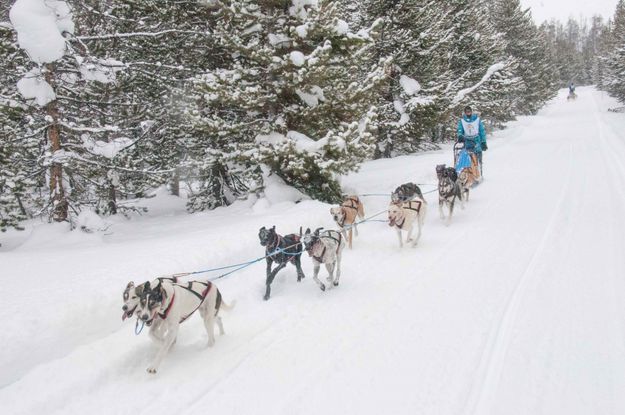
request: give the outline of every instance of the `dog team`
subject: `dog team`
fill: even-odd
[[[137,322],[149,326],[149,337],[159,345],[159,349],[147,369],[148,373],[156,373],[163,359],[176,340],[180,324],[199,310],[208,338],[208,346],[212,347],[215,342],[214,326],[216,322],[222,336],[224,331],[220,313],[222,309],[228,311],[234,307],[234,302],[227,304],[215,284],[208,280],[182,282],[176,277],[163,277],[137,285],[130,281],[123,292],[122,321],[136,314]],[[358,219],[365,219],[364,205],[357,196],[348,196],[340,206],[331,208],[330,212],[340,230],[324,230],[320,228],[283,236],[277,233],[274,225],[270,228],[262,227],[258,235],[261,246],[265,247],[266,271],[266,288],[263,300],[269,300],[271,293],[271,285],[277,273],[290,263],[296,267],[298,283],[305,277],[301,263],[301,255],[305,250],[313,261],[313,279],[322,291],[339,285],[342,253],[346,245],[351,249],[353,236],[358,236]],[[406,242],[415,247],[420,239],[427,210],[427,203],[418,185],[410,182],[398,187],[391,195],[391,202],[388,209],[388,225],[396,230],[401,248],[405,244],[402,232],[406,232]],[[438,165],[436,171],[438,182],[439,209],[440,217],[450,223],[457,200],[463,208],[469,197],[469,189],[472,185],[471,174],[464,168],[458,175],[454,168]],[[324,283],[318,276],[322,263],[329,274]],[[444,206],[448,211],[448,216],[444,214]],[[417,235],[413,237],[416,226]]]

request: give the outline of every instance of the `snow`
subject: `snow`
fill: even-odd
[[[298,51],[292,51],[289,56],[292,63],[296,66],[302,66],[304,65],[306,61],[306,57],[305,56],[302,52]]]
[[[126,137],[121,137],[115,138],[108,142],[97,140],[99,141],[95,141],[88,135],[83,133],[82,137],[83,143],[86,149],[92,153],[112,160],[119,152],[134,143],[134,140]]]
[[[395,111],[399,114],[400,114],[400,119],[396,122],[392,124],[396,126],[400,127],[407,124],[410,120],[410,116],[405,111],[405,109],[403,101],[399,100],[394,100],[393,104],[394,106]]]
[[[275,174],[269,174],[269,172],[266,168],[263,172],[263,183],[264,181],[263,197],[256,202],[253,208],[255,213],[263,213],[269,208],[275,208],[281,206],[287,206],[305,200],[310,200],[310,198],[294,188],[287,185],[280,177]]]
[[[303,39],[307,38],[308,34],[308,31],[310,27],[309,23],[304,23],[306,24],[298,25],[295,29],[295,30],[298,36]]]
[[[59,59],[64,55],[66,46],[63,32],[73,33],[74,27],[70,8],[65,1],[41,0],[17,0],[10,10],[10,19],[18,35],[19,46],[27,52],[31,60],[40,64],[52,62]]]
[[[501,62],[490,66],[481,80],[476,84],[468,88],[462,90],[457,93],[453,100],[453,105],[457,105],[469,94],[477,89],[491,78],[495,74],[505,68],[505,63]]]
[[[320,101],[324,101],[325,99],[323,91],[319,86],[315,85],[311,87],[310,93],[301,90],[296,88],[296,94],[310,107],[314,107],[318,105]]]
[[[292,265],[280,272],[274,281],[271,300],[263,301],[265,266],[262,261],[216,282],[226,301],[237,300],[236,309],[222,316],[226,332],[211,349],[205,347],[206,335],[197,315],[182,324],[178,338],[156,376],[144,372],[156,349],[145,332],[135,337],[133,324],[121,322],[121,292],[129,280],[143,281],[165,274],[198,270],[246,261],[264,255],[257,237],[259,227],[275,225],[280,233],[299,232],[300,226],[334,228],[328,204],[309,200],[293,203],[295,195],[273,204],[266,197],[282,197],[288,190],[270,183],[263,199],[238,202],[229,207],[192,215],[184,213],[185,199],[162,195],[147,200],[152,212],[129,220],[115,216],[107,233],[68,232],[66,224],[28,223],[26,231],[3,233],[0,250],[2,265],[0,360],[0,406],[6,414],[142,413],[299,414],[508,414],[621,415],[625,409],[625,366],[624,274],[625,218],[623,115],[606,111],[618,103],[589,88],[578,88],[578,101],[566,102],[566,90],[534,117],[523,117],[489,139],[489,151],[485,153],[485,182],[472,191],[466,210],[457,209],[450,227],[436,216],[436,193],[425,194],[430,206],[422,238],[416,249],[399,249],[395,233],[383,222],[362,223],[352,250],[344,250],[340,286],[322,293],[312,280],[312,260],[302,257],[305,279],[298,284]],[[453,162],[450,146],[437,152],[367,162],[358,173],[341,178],[344,186],[360,193],[388,193],[402,182],[435,183],[435,164]],[[387,197],[363,197],[367,216],[386,210]]]
[[[295,16],[303,20],[307,18],[308,14],[307,9],[312,7],[313,8],[318,8],[318,0],[292,0],[292,5],[289,9],[290,16]]]
[[[116,81],[116,73],[120,71],[124,68],[124,64],[119,61],[111,59],[99,59],[92,62],[85,62],[80,65],[80,69],[83,79],[90,81],[95,81],[103,83],[111,83]]]
[[[347,34],[349,31],[349,25],[346,21],[339,19],[338,19],[335,25],[334,31],[335,29],[336,34],[341,35],[341,36]]]
[[[268,34],[268,39],[271,45],[278,48],[285,47],[286,47],[290,44],[291,40],[289,37],[283,34],[275,34],[272,33]]]
[[[82,231],[89,233],[98,232],[106,230],[107,226],[106,222],[98,215],[94,211],[88,210],[82,210],[78,216],[76,222],[76,227]]]
[[[25,76],[17,82],[17,87],[18,91],[25,99],[34,100],[38,105],[42,107],[55,100],[56,98],[56,94],[50,84],[46,82],[39,68],[33,68],[25,74]]]
[[[277,132],[273,132],[266,135],[258,135],[256,138],[256,143],[268,145],[272,146],[279,145],[290,142],[292,143],[296,150],[303,152],[316,153],[320,152],[327,143],[327,137],[316,141],[302,133],[295,131],[288,131],[286,136]]]
[[[401,75],[400,78],[400,84],[402,88],[406,94],[411,96],[416,94],[417,93],[421,90],[421,86],[418,81],[405,75]]]

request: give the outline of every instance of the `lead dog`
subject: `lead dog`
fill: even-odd
[[[199,310],[208,336],[208,346],[211,347],[215,344],[214,325],[216,321],[222,336],[224,332],[221,318],[218,314],[220,309],[229,310],[234,307],[234,303],[229,306],[223,301],[221,293],[215,285],[209,281],[191,281],[185,284],[171,283],[164,281],[153,287],[147,283],[137,307],[137,318],[148,326],[152,326],[155,322],[159,322],[163,327],[165,334],[161,342],[160,347],[153,361],[146,370],[150,373],[156,373],[164,357],[176,340],[180,324],[190,317],[195,311]]]
[[[167,281],[171,283],[175,283],[178,281],[177,277],[160,277],[150,282],[147,281],[141,284],[137,285],[132,281],[128,283],[123,293],[123,302],[122,311],[123,309],[122,322],[127,318],[132,317],[138,305],[146,285],[153,287],[164,281]]]
[[[303,236],[304,247],[313,261],[314,269],[313,279],[319,286],[322,291],[325,291],[326,287],[318,278],[320,265],[324,263],[328,273],[327,282],[334,286],[338,286],[341,272],[341,262],[342,252],[345,246],[345,239],[341,232],[333,230],[319,231],[323,228],[318,228],[314,233],[308,228]],[[333,276],[336,267],[336,277]]]
[[[407,231],[407,238],[406,242],[412,242],[412,247],[416,246],[421,236],[422,229],[427,209],[427,202],[422,197],[417,199],[401,203],[393,203],[389,206],[388,213],[389,226],[395,227],[399,239],[400,247],[403,247],[402,231]],[[412,238],[412,233],[416,223],[419,232],[414,240]]]
[[[123,312],[122,321],[128,318],[132,317],[140,301],[140,299],[144,292],[146,286],[155,287],[162,282],[175,283],[178,281],[178,277],[160,277],[150,282],[147,281],[139,285],[135,286],[133,281],[130,281],[124,291],[123,296],[124,303],[122,307]],[[158,342],[163,340],[164,330],[159,320],[150,326],[149,331],[149,336],[153,341]]]
[[[358,235],[356,219],[358,218],[363,219],[365,215],[364,210],[364,206],[357,196],[348,196],[339,207],[334,207],[329,210],[334,220],[339,226],[344,237],[347,239],[349,248],[352,249],[353,232],[357,237]]]
[[[435,166],[438,179],[439,211],[440,218],[444,220],[445,218],[443,206],[446,206],[449,212],[449,216],[447,218],[447,226],[451,223],[455,204],[457,199],[460,201],[462,209],[464,208],[460,187],[457,183],[457,174],[455,168],[447,168],[444,164]]]

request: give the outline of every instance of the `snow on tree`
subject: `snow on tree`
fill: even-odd
[[[189,114],[198,128],[204,132],[204,137],[194,139],[191,147],[204,149],[206,164],[204,171],[210,171],[213,164],[237,178],[237,182],[253,188],[261,182],[261,165],[265,165],[287,183],[318,199],[329,201],[338,201],[342,194],[335,176],[357,169],[359,163],[371,156],[375,118],[370,102],[385,75],[382,67],[371,65],[362,72],[365,59],[372,42],[367,29],[353,33],[346,22],[338,18],[336,4],[331,1],[304,0],[265,2],[242,0],[221,3],[217,11],[220,17],[213,28],[214,41],[223,49],[230,51],[231,57],[220,67],[196,78],[196,108]],[[205,180],[218,180],[217,187],[228,185],[220,176],[212,175]],[[227,186],[230,193],[236,193],[237,189]],[[212,206],[224,201],[210,200]]]
[[[516,111],[522,114],[533,114],[544,105],[546,101],[554,96],[558,88],[558,73],[553,62],[547,54],[547,41],[532,21],[529,9],[522,9],[520,0],[497,0],[491,6],[491,15],[495,29],[502,34],[505,40],[505,52],[516,59],[518,63],[516,72],[523,82],[524,90]]]
[[[612,23],[610,32],[605,40],[605,48],[606,52],[602,59],[605,64],[600,84],[602,88],[622,102],[625,102],[625,62],[625,0],[619,0]]]
[[[8,22],[0,23],[0,53],[4,58],[0,63],[0,71],[3,75],[4,82],[0,83],[0,231],[4,232],[10,228],[21,229],[20,222],[27,218],[27,212],[24,207],[27,197],[26,188],[34,184],[28,177],[25,168],[28,164],[28,159],[24,157],[24,149],[28,148],[33,142],[32,140],[17,140],[16,138],[24,135],[28,128],[25,117],[28,107],[21,103],[19,94],[16,88],[16,84],[24,75],[26,71],[23,66],[25,62],[17,45],[12,26]]]

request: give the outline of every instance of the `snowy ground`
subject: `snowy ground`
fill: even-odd
[[[128,280],[143,281],[159,275],[218,266],[263,256],[256,236],[259,226],[275,224],[280,232],[294,232],[301,226],[332,226],[327,205],[318,202],[246,203],[204,214],[187,215],[177,198],[162,196],[149,202],[154,208],[146,218],[115,222],[106,235],[67,234],[60,226],[32,225],[25,233],[3,236],[0,260],[2,270],[0,360],[0,406],[3,414],[116,414],[165,413],[209,414],[625,414],[625,221],[625,147],[623,115],[605,111],[616,103],[590,88],[579,88],[577,102],[566,102],[564,92],[536,116],[521,119],[491,140],[485,158],[485,182],[472,193],[470,205],[446,228],[436,215],[435,194],[428,195],[430,209],[420,246],[399,250],[394,232],[380,222],[363,225],[353,251],[345,254],[341,286],[322,293],[311,279],[311,260],[304,258],[306,279],[298,285],[292,266],[276,278],[271,301],[264,303],[264,265],[258,264],[218,282],[226,301],[237,299],[236,309],[223,315],[226,332],[212,349],[205,348],[205,334],[198,316],[183,324],[177,343],[155,376],[144,371],[155,350],[146,333],[135,337],[132,322],[121,323],[121,292]],[[344,184],[362,193],[388,192],[403,181],[434,182],[434,165],[452,160],[450,150],[367,163],[360,172],[344,179]],[[385,198],[365,198],[368,215],[386,208]]]

